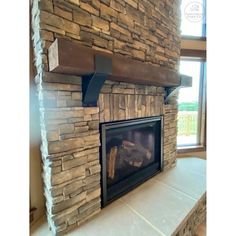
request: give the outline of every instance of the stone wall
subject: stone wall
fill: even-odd
[[[206,194],[204,194],[197,204],[188,218],[177,231],[178,232],[173,235],[177,236],[198,236],[194,233],[196,233],[198,226],[206,220]]]
[[[152,0],[43,0],[34,0],[32,7],[32,25],[33,33],[32,38],[34,46],[35,64],[37,71],[35,79],[37,87],[40,111],[40,120],[42,144],[41,146],[44,186],[48,222],[53,234],[63,234],[87,220],[100,211],[100,200],[101,202],[99,151],[100,142],[99,127],[100,122],[151,116],[156,115],[164,115],[164,161],[165,169],[174,165],[176,157],[176,102],[175,97],[169,105],[164,105],[164,88],[158,88],[153,86],[137,85],[107,81],[103,87],[100,95],[97,107],[87,108],[82,108],[81,78],[77,76],[48,73],[48,63],[47,50],[53,41],[59,37],[65,37],[92,48],[129,57],[171,69],[177,70],[180,50],[179,21],[179,0],[166,0],[162,1]]]
[[[177,70],[180,52],[180,36],[179,27],[180,23],[179,4],[180,0],[82,0],[34,0],[32,11],[33,16],[32,19],[33,28],[38,30],[34,30],[34,43],[37,53],[41,50],[42,61],[45,66],[45,70],[48,70],[47,55],[47,50],[51,43],[58,37],[68,38],[76,41],[84,45],[97,49],[124,55],[139,60],[172,69]],[[37,65],[41,64],[41,61],[37,61]]]

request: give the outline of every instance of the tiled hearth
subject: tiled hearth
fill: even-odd
[[[73,236],[77,235],[90,236],[94,235],[99,236],[107,235],[112,236],[141,236],[145,235],[152,236],[189,235],[194,235],[197,226],[205,220],[206,202],[206,185],[205,181],[206,175],[206,166],[205,161],[197,158],[186,158],[177,160],[177,166],[149,180],[120,199],[103,209],[100,214],[92,218],[88,223],[84,224],[78,229],[71,232],[67,235]],[[50,236],[45,219],[41,219],[32,229],[32,236]]]

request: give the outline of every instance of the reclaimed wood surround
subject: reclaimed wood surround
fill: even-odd
[[[88,47],[82,46],[81,44],[62,38],[57,38],[52,44],[49,48],[48,54],[49,62],[49,70],[53,72],[76,75],[82,75],[91,74],[95,72],[95,65],[94,61],[95,55],[100,55],[105,56],[111,58],[112,62],[112,73],[108,79],[114,81],[141,84],[158,86],[167,87],[178,86],[180,83],[180,77],[178,73],[169,69],[163,68],[150,64],[133,59],[128,58],[124,56],[116,55],[104,52],[99,51]]]

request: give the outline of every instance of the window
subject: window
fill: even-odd
[[[206,4],[205,0],[182,0],[181,9],[181,34],[184,36],[201,37],[205,37],[206,35]]]
[[[188,75],[192,77],[192,87],[180,89],[179,93],[178,104],[178,110],[179,108],[178,117],[178,129],[177,144],[179,147],[188,146],[196,146],[203,145],[204,141],[204,130],[205,110],[204,106],[205,102],[205,67],[205,62],[189,60],[181,60],[180,65],[180,73]]]

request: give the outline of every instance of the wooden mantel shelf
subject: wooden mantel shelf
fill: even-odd
[[[180,76],[177,72],[167,69],[136,60],[128,58],[127,57],[98,51],[67,39],[57,38],[49,48],[49,71],[54,72],[75,75],[86,75],[95,73],[95,57],[99,55],[111,59],[112,63],[111,73],[108,77],[108,79],[114,81],[118,81],[130,83],[152,85],[166,87],[174,87],[180,85]]]

